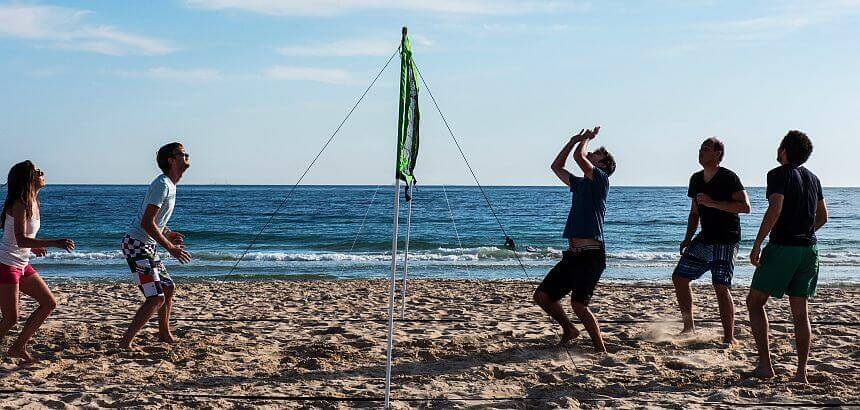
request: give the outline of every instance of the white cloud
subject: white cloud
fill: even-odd
[[[330,16],[369,11],[392,10],[464,14],[519,14],[561,11],[581,8],[580,4],[569,1],[468,0],[291,0],[184,0],[189,7],[210,10],[236,10],[282,16]]]
[[[264,75],[270,78],[283,80],[313,81],[334,84],[346,84],[351,82],[351,76],[346,71],[338,69],[332,69],[308,67],[284,66],[273,66],[264,70]]]
[[[181,81],[205,81],[218,80],[223,78],[222,73],[218,70],[205,68],[193,69],[178,69],[166,67],[156,67],[145,70],[135,71],[125,71],[127,70],[116,71],[116,75],[133,78],[146,78]]]
[[[292,45],[279,48],[278,52],[283,55],[292,56],[385,56],[392,54],[400,43],[378,39],[353,39],[313,45]]]
[[[31,70],[28,74],[34,77],[43,77],[41,78],[54,77],[60,75],[63,71],[62,69],[53,67],[47,67],[43,68],[39,68]]]
[[[707,32],[713,33],[726,40],[751,40],[775,38],[781,37],[793,31],[807,27],[816,23],[812,17],[797,15],[775,15],[746,19],[705,24],[702,28]]]
[[[832,23],[850,14],[860,12],[860,0],[823,0],[811,3],[789,4],[775,10],[769,14],[758,17],[711,23],[705,24],[702,28],[730,39],[738,39],[742,40],[781,37],[793,31],[809,27]]]
[[[566,24],[556,24],[542,25],[522,23],[486,23],[481,26],[484,32],[494,35],[504,34],[508,35],[537,34],[556,33],[565,32],[570,30],[570,26]]]
[[[84,21],[92,13],[88,11],[61,7],[30,5],[0,5],[0,37],[7,37],[38,41],[52,47],[64,49],[84,51],[116,56],[129,55],[163,55],[176,50],[162,40],[124,32],[115,27],[106,25],[90,25]]]
[[[680,27],[681,29],[690,31],[689,41],[673,44],[653,50],[655,55],[667,57],[707,50],[721,44],[754,43],[779,41],[799,31],[825,25],[836,25],[850,16],[860,14],[860,0],[820,0],[815,2],[781,3],[768,12],[752,17],[739,18],[734,20],[714,21]]]

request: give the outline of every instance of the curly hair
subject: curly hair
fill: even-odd
[[[813,145],[809,137],[803,132],[796,130],[791,130],[786,135],[780,144],[779,148],[784,150],[788,161],[792,165],[799,166],[805,163],[810,156],[813,150]]]

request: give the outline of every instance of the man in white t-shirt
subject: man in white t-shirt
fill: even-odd
[[[156,245],[160,246],[183,264],[191,261],[190,255],[185,249],[183,235],[168,228],[167,223],[172,215],[176,196],[176,186],[184,173],[190,166],[190,156],[179,142],[174,142],[163,146],[158,150],[157,157],[158,167],[164,172],[151,183],[137,214],[122,241],[122,252],[129,266],[135,282],[142,291],[146,299],[143,305],[138,309],[132,322],[120,341],[120,348],[131,349],[133,339],[153,315],[158,310],[159,322],[159,339],[164,342],[172,343],[174,339],[169,328],[169,319],[175,287],[163,263],[156,252]]]

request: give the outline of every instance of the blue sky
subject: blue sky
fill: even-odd
[[[860,118],[856,113],[860,94],[860,1],[743,1],[543,2],[496,0],[391,1],[387,0],[176,0],[140,2],[0,1],[0,165],[6,169],[19,160],[33,159],[46,171],[49,183],[147,183],[157,172],[153,157],[159,145],[177,139],[185,143],[193,159],[187,183],[292,184],[398,44],[401,25],[409,26],[416,60],[483,183],[490,185],[555,185],[549,164],[570,135],[584,126],[602,125],[600,140],[618,159],[615,185],[684,185],[697,168],[696,149],[705,136],[717,135],[727,143],[726,166],[735,170],[747,186],[762,185],[766,171],[775,166],[775,146],[789,128],[808,131],[817,147],[808,166],[829,186],[859,185],[860,169],[856,164]],[[398,68],[394,61],[304,182],[325,184],[390,183],[393,174]],[[471,184],[468,172],[425,91],[422,95],[422,148],[416,173],[422,184]]]

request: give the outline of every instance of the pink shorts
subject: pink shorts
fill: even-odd
[[[23,269],[2,264],[0,264],[0,284],[18,284],[21,278],[30,276],[38,272],[30,264],[26,265]]]

